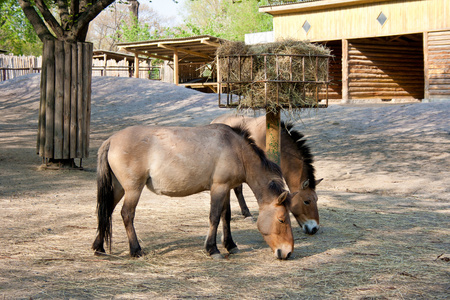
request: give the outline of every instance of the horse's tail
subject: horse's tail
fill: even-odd
[[[101,146],[98,151],[97,172],[97,204],[98,226],[98,235],[101,242],[105,241],[109,247],[111,253],[112,224],[112,215],[114,208],[114,196],[112,182],[112,172],[107,158],[110,145],[110,141],[108,138]]]

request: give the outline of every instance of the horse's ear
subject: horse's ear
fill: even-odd
[[[305,180],[302,184],[302,188],[303,190],[307,188],[309,185],[309,179]]]
[[[320,179],[319,179],[315,181],[315,185],[317,185],[324,179],[322,178]]]
[[[288,198],[289,193],[288,191],[284,191],[283,193],[279,195],[277,200],[279,205],[282,205],[284,201]]]

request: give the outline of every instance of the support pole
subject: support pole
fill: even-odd
[[[348,62],[349,50],[349,43],[347,39],[343,39],[342,42],[342,99],[341,103],[349,103],[349,66]]]
[[[280,156],[281,132],[281,125],[280,108],[277,108],[275,112],[271,110],[266,112],[266,153],[268,158],[279,165],[281,161]]]
[[[178,85],[179,83],[179,60],[178,51],[176,50],[174,50],[173,60],[174,64],[174,84]]]
[[[423,35],[423,47],[424,67],[424,99],[429,100],[430,98],[430,84],[429,63],[429,53],[428,36],[428,32],[424,32]]]
[[[135,71],[135,78],[139,78],[139,58],[137,53],[135,53],[134,61]]]

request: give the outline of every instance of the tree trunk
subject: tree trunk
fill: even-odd
[[[43,48],[43,57],[41,77],[41,91],[38,128],[37,153],[47,163],[55,163],[66,166],[75,167],[74,159],[89,157],[90,104],[92,69],[92,57],[93,45],[89,43],[71,43],[45,38]]]
[[[129,0],[130,4],[130,11],[132,12],[133,16],[135,16],[137,20],[138,19],[139,7],[140,4],[139,3],[137,0]]]

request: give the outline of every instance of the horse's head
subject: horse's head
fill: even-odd
[[[289,210],[290,210],[305,233],[310,234],[314,234],[318,231],[319,227],[319,216],[317,204],[318,199],[315,190],[310,183],[309,178],[300,183],[300,187],[294,195],[292,199],[289,203]],[[315,185],[314,186],[321,182],[324,179],[320,179],[315,181]]]
[[[290,219],[289,212],[287,208],[287,203],[290,202],[290,197],[289,192],[285,191],[270,203],[260,206],[259,216],[257,222],[257,227],[272,250],[276,258],[281,259],[288,259],[292,253],[294,248],[294,242]]]

